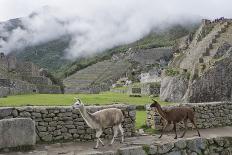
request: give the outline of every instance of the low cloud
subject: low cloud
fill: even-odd
[[[27,17],[22,18],[22,26],[15,29],[10,32],[6,31],[4,26],[0,24],[0,36],[4,37],[9,39],[0,39],[0,51],[8,53],[14,50],[22,49],[27,46],[36,45],[49,41],[60,38],[66,35],[71,35],[71,41],[69,46],[65,51],[67,58],[76,58],[80,56],[86,56],[109,49],[116,46],[130,43],[140,39],[152,31],[159,31],[165,29],[171,25],[176,24],[190,24],[200,20],[200,18],[213,18],[223,16],[230,17],[231,14],[228,10],[231,2],[227,0],[218,1],[214,0],[208,0],[204,1],[196,0],[185,1],[181,0],[174,0],[170,2],[170,0],[140,0],[136,1],[132,0],[106,0],[96,1],[86,0],[85,2],[72,0],[59,0],[59,2],[54,0],[39,0],[34,4],[27,0],[23,1],[17,0],[16,2],[26,3],[27,6],[32,6],[34,13]],[[10,11],[14,8],[14,3],[8,4]],[[220,7],[225,7],[216,11],[212,9]],[[25,14],[29,12],[33,10],[26,10]],[[42,8],[37,8],[39,6]]]

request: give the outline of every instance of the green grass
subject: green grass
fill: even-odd
[[[146,111],[144,110],[137,110],[136,113],[136,121],[135,125],[136,129],[143,129],[145,133],[149,134],[153,134],[159,132],[156,130],[146,126],[146,120],[147,116],[146,115]]]
[[[138,110],[136,112],[136,129],[137,129],[141,128],[146,125],[146,121],[145,123],[146,119],[146,111],[142,111]]]
[[[28,105],[39,106],[57,106],[70,105],[75,102],[74,101],[74,97],[78,97],[79,98],[86,104],[91,105],[95,104],[96,105],[103,105],[116,103],[120,103],[138,105],[144,105],[152,102],[150,97],[146,96],[138,97],[130,97],[126,94],[115,93],[111,92],[103,92],[105,93],[95,94],[37,94],[23,95],[9,96],[6,98],[0,98],[0,106],[24,106]],[[168,102],[159,102],[162,104],[168,104]],[[159,101],[159,98],[153,98],[155,99]]]
[[[37,106],[57,106],[70,105],[74,103],[75,102],[74,97],[78,97],[79,98],[86,104],[91,105],[95,104],[96,105],[103,105],[116,103],[120,103],[138,105],[145,105],[152,102],[150,97],[146,96],[138,97],[129,97],[129,95],[125,94],[109,92],[103,92],[105,93],[95,94],[37,94],[21,95],[9,96],[6,98],[0,98],[0,106],[3,107],[3,106],[7,107],[26,106],[30,105]],[[143,128],[146,130],[144,131],[150,132],[151,129],[146,128],[146,111],[142,110],[137,110],[136,113],[136,129]],[[163,106],[165,104],[169,104],[171,103],[165,102],[160,102]],[[159,98],[156,97],[155,100],[159,101]]]

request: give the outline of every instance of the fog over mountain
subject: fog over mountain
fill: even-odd
[[[38,0],[34,1],[28,0],[0,0],[0,21],[4,21],[13,18],[23,17],[21,26],[16,28],[11,31],[7,31],[4,22],[0,25],[0,51],[4,51],[6,54],[17,49],[22,49],[27,46],[32,46],[59,38],[67,35],[71,35],[71,42],[68,48],[65,50],[67,58],[76,58],[80,56],[86,56],[109,49],[116,46],[133,42],[143,37],[153,31],[159,32],[174,24],[188,25],[196,22],[203,18],[207,18],[211,19],[223,16],[228,18],[232,16],[230,9],[232,1],[228,0],[207,0],[203,1],[199,0],[191,0],[187,1],[183,0],[125,0],[97,0],[99,1],[87,0],[83,1],[79,0]]]

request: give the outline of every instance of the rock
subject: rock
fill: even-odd
[[[47,131],[47,128],[43,126],[37,126],[37,130],[40,131]]]
[[[35,122],[30,119],[26,118],[13,118],[11,119],[6,119],[0,120],[0,150],[1,148],[12,147],[27,146],[31,146],[35,145],[36,141]]]
[[[180,149],[184,149],[186,147],[186,143],[185,140],[178,140],[178,141],[174,143],[175,147],[179,148]]]
[[[159,146],[158,147],[158,152],[159,154],[163,154],[168,152],[174,147],[174,143],[165,143],[167,144],[163,144]]]
[[[28,154],[31,155],[29,154],[33,155],[47,155],[49,154],[45,151],[34,151]]]
[[[149,147],[149,152],[148,153],[152,155],[153,155],[157,154],[158,150],[158,147],[153,145]]]
[[[146,155],[146,153],[143,149],[142,146],[130,146],[132,147],[120,148],[119,150],[119,154],[122,155]]]
[[[0,108],[0,119],[2,119],[8,116],[13,112],[13,108],[12,108],[2,107],[4,108]]]
[[[165,77],[162,79],[161,84],[160,95],[160,99],[163,101],[178,102],[182,101],[182,99],[184,96],[188,88],[188,78],[187,80],[185,76],[177,75],[179,76],[170,77],[172,76]]]
[[[200,138],[190,138],[192,139],[188,139],[187,142],[187,146],[189,149],[190,150],[196,152],[200,154],[202,153],[201,150],[205,149],[207,145],[207,143],[206,139]]]
[[[171,152],[164,155],[182,155],[182,151],[173,151]]]
[[[47,134],[46,136],[40,138],[44,141],[47,142],[48,142],[52,141],[53,137],[51,134]]]

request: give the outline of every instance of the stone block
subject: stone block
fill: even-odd
[[[122,155],[146,155],[146,153],[143,149],[142,146],[130,146],[132,147],[120,148],[119,150],[119,154]]]
[[[12,111],[13,113],[13,108],[8,107],[10,108],[3,107],[5,108],[0,108],[0,119],[4,118],[10,115],[11,115]]]
[[[28,118],[14,118],[10,119],[6,119],[0,120],[0,149],[3,148],[8,148],[24,146],[31,146],[35,145],[36,141],[35,122]]]

